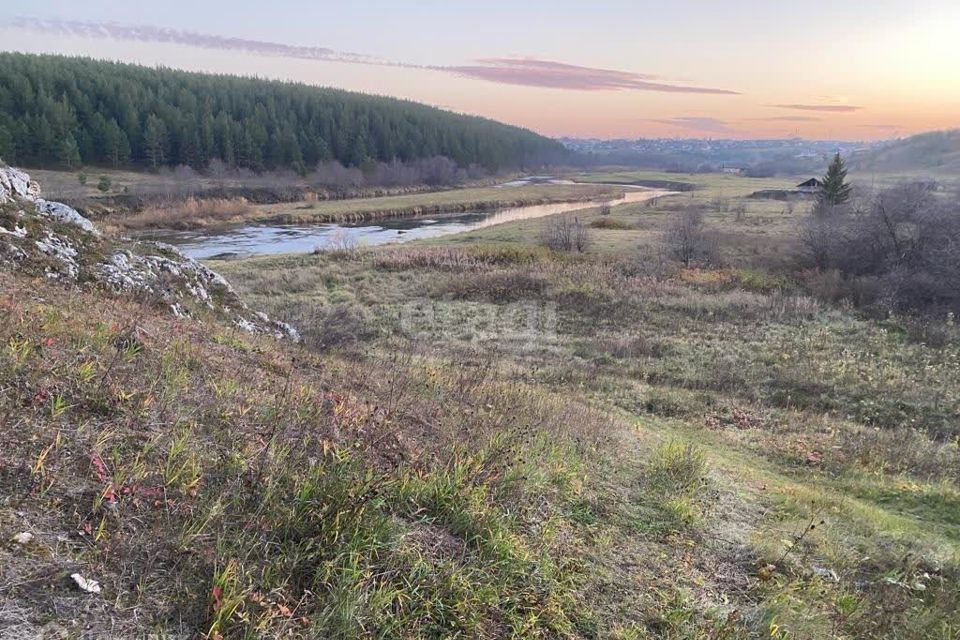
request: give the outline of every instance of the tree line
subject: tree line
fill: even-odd
[[[488,171],[533,167],[562,159],[566,153],[561,144],[527,130],[482,118],[453,113],[413,102],[294,83],[233,76],[206,74],[63,56],[0,53],[0,156],[14,164],[74,168],[84,164],[155,169],[183,164],[200,170],[216,159],[231,167],[258,171],[290,168],[302,173],[320,163],[336,161],[349,168],[444,157],[464,168],[476,166]]]

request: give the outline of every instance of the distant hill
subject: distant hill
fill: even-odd
[[[920,134],[878,146],[854,159],[852,166],[855,170],[885,172],[930,172],[934,173],[960,175],[960,129],[945,131],[939,131]]]
[[[203,168],[216,158],[231,166],[256,170],[286,168],[304,171],[323,161],[336,160],[347,166],[362,166],[373,161],[407,161],[445,156],[464,168],[475,164],[491,171],[509,168],[524,168],[563,158],[567,152],[559,143],[527,130],[482,118],[453,113],[414,102],[286,82],[197,73],[61,56],[0,53],[0,157],[14,164],[73,168],[82,164],[152,168],[181,165]]]

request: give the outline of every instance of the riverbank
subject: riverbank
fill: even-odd
[[[181,203],[161,208],[150,208],[130,215],[113,216],[105,222],[120,231],[140,231],[153,229],[192,230],[224,228],[248,223],[299,224],[356,222],[409,216],[472,212],[568,202],[586,202],[602,199],[619,200],[624,197],[625,187],[613,185],[562,185],[537,184],[506,188],[493,186],[466,188],[445,191],[331,201],[301,201],[275,204],[257,205],[241,199],[197,202],[196,206],[185,206]]]
[[[175,246],[187,256],[198,259],[296,253],[310,253],[320,250],[340,250],[437,238],[499,226],[506,223],[543,218],[560,214],[576,212],[577,216],[597,216],[603,204],[612,203],[619,205],[647,202],[675,193],[635,189],[627,192],[618,200],[597,199],[577,202],[568,202],[489,209],[477,212],[406,216],[351,223],[311,222],[299,224],[248,223],[223,229],[175,230],[167,228],[137,232],[141,239],[159,241]]]

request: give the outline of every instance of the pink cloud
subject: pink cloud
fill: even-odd
[[[665,81],[654,75],[576,65],[553,61],[528,58],[486,58],[477,60],[477,64],[436,67],[431,68],[467,77],[505,84],[559,89],[593,91],[610,90],[633,90],[680,93],[739,95],[733,90],[694,86]]]
[[[773,122],[817,122],[821,120],[820,118],[808,116],[775,116],[771,117],[756,118],[753,120]]]
[[[124,25],[108,22],[90,22],[22,17],[12,17],[4,26],[63,36],[130,41],[166,43],[199,48],[240,52],[252,55],[429,70],[498,83],[535,87],[593,91],[608,90],[628,90],[685,93],[736,95],[736,91],[690,85],[674,81],[667,81],[653,75],[625,71],[588,67],[554,61],[526,58],[482,58],[472,64],[447,66],[437,65],[423,65],[387,60],[358,53],[344,52],[325,47],[292,45],[267,41],[231,37],[146,25]]]
[[[360,54],[340,52],[324,47],[290,45],[272,42],[221,36],[147,25],[122,25],[114,23],[100,23],[53,19],[47,20],[25,17],[12,17],[7,26],[57,35],[97,39],[108,39],[132,41],[168,43],[208,49],[235,51],[257,55],[328,61],[366,63],[374,64],[383,62],[378,59]]]
[[[840,113],[845,113],[858,111],[864,108],[860,106],[831,104],[779,104],[774,106],[778,108],[805,111],[829,112]]]

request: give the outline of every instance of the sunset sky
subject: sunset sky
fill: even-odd
[[[462,112],[483,115],[555,136],[608,137],[786,137],[874,139],[960,126],[960,3],[956,0],[903,0],[774,2],[769,0],[580,1],[470,2],[453,0],[321,2],[263,1],[66,2],[0,0],[0,50],[82,55],[187,69],[280,78],[411,99]]]

